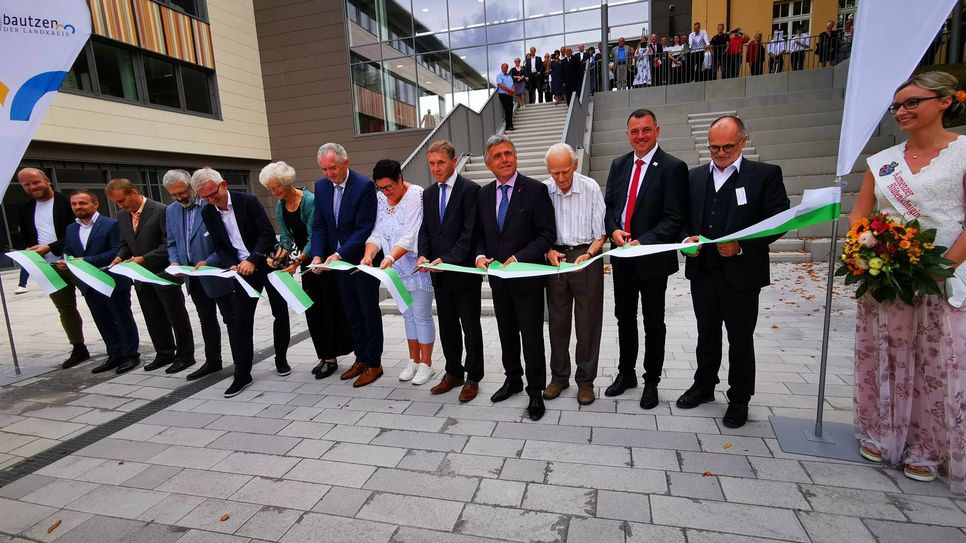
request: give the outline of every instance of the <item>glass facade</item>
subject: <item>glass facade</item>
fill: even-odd
[[[356,133],[362,134],[432,127],[459,103],[478,111],[495,89],[495,79],[502,63],[512,64],[514,57],[522,57],[533,46],[541,57],[566,45],[575,48],[581,43],[596,47],[600,40],[601,0],[345,0]],[[608,2],[609,40],[614,43],[621,36],[631,39],[640,36],[650,17],[650,3],[645,0],[617,0]]]

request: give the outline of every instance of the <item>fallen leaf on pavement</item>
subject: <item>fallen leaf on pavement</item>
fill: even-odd
[[[60,526],[62,522],[61,520],[57,520],[52,524],[48,527],[47,532],[49,534],[51,533]]]
[[[709,471],[705,471],[703,474],[704,477],[709,477],[713,476],[713,473]]]
[[[229,514],[225,514],[220,517],[220,521],[223,522],[224,522],[230,519],[230,515]]]

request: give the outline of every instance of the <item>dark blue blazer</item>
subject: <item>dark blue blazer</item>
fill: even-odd
[[[262,205],[254,195],[241,192],[229,191],[235,216],[244,245],[250,254],[247,260],[263,271],[267,267],[265,259],[274,248],[276,241],[274,229]],[[239,264],[237,253],[231,242],[216,206],[209,204],[202,207],[202,216],[214,249],[204,260],[207,264],[228,267]]]
[[[80,225],[74,221],[67,226],[64,240],[63,251],[63,257],[82,257],[87,262],[96,267],[101,268],[110,264],[118,253],[120,243],[118,222],[114,219],[104,215],[100,215],[95,222],[89,236],[86,249],[82,245],[79,234]],[[88,291],[95,292],[82,282],[78,282],[78,287],[86,297]],[[116,281],[125,280],[121,277],[113,276]]]
[[[357,265],[364,254],[365,243],[372,232],[376,221],[377,205],[375,186],[372,180],[349,169],[340,207],[338,225],[335,218],[333,206],[335,190],[331,181],[326,177],[315,182],[315,211],[312,235],[312,255],[325,259],[337,251],[342,260]]]
[[[191,211],[197,213],[187,238],[187,244],[184,231],[186,210],[179,203],[172,203],[167,207],[165,214],[167,233],[167,248],[169,261],[184,265],[194,264],[211,255],[215,252],[214,245],[203,219],[201,212],[206,204],[202,204]],[[186,283],[197,279],[208,296],[212,298],[220,297],[233,292],[233,285],[231,280],[208,277],[193,278],[185,277]],[[226,267],[219,259],[207,260],[208,265],[218,267]],[[189,246],[194,261],[189,261],[188,256]]]

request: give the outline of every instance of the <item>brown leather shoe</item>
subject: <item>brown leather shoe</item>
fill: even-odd
[[[588,405],[592,404],[595,400],[595,396],[594,389],[592,385],[578,385],[578,389],[577,400],[580,405]]]
[[[467,381],[463,386],[460,392],[459,399],[460,403],[465,403],[473,400],[477,396],[479,388],[479,383],[471,381]]]
[[[340,379],[343,380],[347,380],[355,378],[361,375],[365,371],[366,367],[364,363],[360,362],[354,362],[350,368],[341,374]]]
[[[356,388],[368,385],[375,381],[384,374],[381,366],[380,367],[370,368],[365,368],[363,372],[353,384]]]
[[[436,395],[445,393],[455,388],[464,384],[464,379],[453,376],[451,374],[445,373],[440,382],[430,389],[431,394]]]
[[[569,388],[569,383],[551,382],[546,388],[543,393],[543,398],[549,400],[556,399],[561,393],[565,389]]]

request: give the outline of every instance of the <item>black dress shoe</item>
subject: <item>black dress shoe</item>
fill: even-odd
[[[511,382],[510,380],[506,380],[502,386],[491,397],[491,401],[495,403],[501,402],[522,391],[523,390],[523,386],[521,382]]]
[[[627,375],[619,372],[613,383],[605,389],[605,396],[611,397],[620,395],[628,389],[637,387],[637,379],[632,375]]]
[[[729,403],[729,405],[722,421],[725,426],[729,428],[740,428],[747,422],[748,416],[748,404]]]
[[[246,378],[235,378],[229,388],[225,391],[224,396],[226,398],[230,398],[238,395],[253,383],[253,380],[250,376]]]
[[[527,410],[529,418],[533,421],[537,421],[541,419],[545,413],[545,405],[541,394],[538,394],[531,396]]]
[[[194,360],[188,360],[186,361],[175,362],[165,370],[165,374],[175,374],[186,369],[196,364]]]
[[[109,356],[101,365],[97,366],[92,369],[92,373],[96,374],[112,370],[118,367],[121,362],[121,358],[112,356]]]
[[[319,369],[315,374],[315,379],[323,379],[328,377],[337,371],[338,367],[338,364],[334,362],[324,362],[318,367]]]
[[[276,361],[276,371],[279,376],[287,376],[291,374],[291,368],[286,361]]]
[[[145,371],[152,371],[158,369],[174,362],[172,358],[157,356],[151,363],[147,364],[144,368]]]
[[[205,363],[202,366],[186,376],[186,379],[190,381],[198,379],[205,376],[222,370],[222,366]]]
[[[81,343],[74,345],[70,356],[61,365],[62,369],[67,369],[75,366],[89,359],[90,355],[88,350],[85,344]]]
[[[656,384],[650,384],[646,383],[642,395],[640,402],[640,406],[642,409],[649,410],[657,407],[659,403],[658,392],[658,388]]]
[[[140,356],[134,356],[132,357],[123,359],[120,364],[116,367],[115,372],[118,374],[122,374],[132,370],[137,367],[140,363]]]
[[[715,399],[713,390],[706,390],[703,388],[696,385],[693,385],[678,398],[676,404],[679,408],[686,409],[690,409],[696,407],[701,404],[711,402]]]

